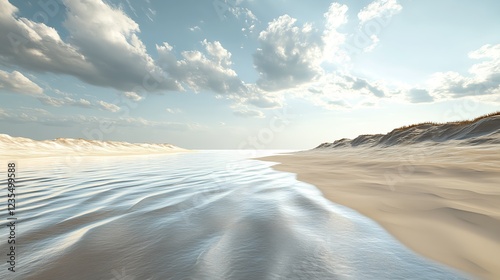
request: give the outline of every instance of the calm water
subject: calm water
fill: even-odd
[[[0,250],[4,256],[1,267],[0,279],[247,279],[464,279],[463,275],[421,257],[407,249],[372,221],[349,209],[327,201],[314,186],[296,181],[294,175],[271,170],[269,163],[249,159],[238,152],[212,151],[158,156],[87,157],[82,159],[52,158],[18,161],[18,243],[16,273],[8,272],[5,262],[7,231],[2,227]],[[2,201],[1,211],[6,214],[6,205]]]

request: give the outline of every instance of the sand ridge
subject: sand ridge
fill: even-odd
[[[59,138],[52,140],[39,141],[21,137],[13,137],[6,134],[0,134],[0,158],[21,158],[32,157],[61,156],[114,155],[149,154],[164,153],[186,152],[186,150],[170,144],[131,143],[115,141],[102,141],[81,139],[63,138]]]
[[[334,141],[333,143],[323,143],[316,148],[354,147],[359,146],[385,146],[383,147],[398,145],[416,144],[424,142],[432,142],[437,143],[455,140],[460,140],[462,144],[471,145],[487,143],[490,144],[500,144],[500,112],[485,115],[469,121],[463,121],[444,123],[435,123],[429,122],[397,128],[386,134],[361,135],[352,140],[346,138]]]

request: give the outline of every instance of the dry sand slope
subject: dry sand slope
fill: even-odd
[[[160,144],[132,143],[112,141],[101,141],[80,139],[62,138],[51,140],[40,141],[19,137],[14,137],[4,134],[0,134],[0,159],[11,159],[30,157],[63,156],[113,155],[151,154],[185,152],[186,150],[170,144]]]
[[[345,139],[331,143],[326,143],[313,150],[294,154],[268,157],[264,160],[282,163],[273,167],[278,170],[296,173],[299,180],[316,185],[328,199],[352,208],[375,220],[401,241],[416,252],[485,279],[500,279],[500,113],[466,122],[442,124],[423,124],[394,130],[386,135],[365,135],[352,140]]]

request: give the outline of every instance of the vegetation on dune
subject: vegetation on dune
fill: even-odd
[[[426,125],[430,125],[435,126],[448,124],[450,125],[461,126],[470,124],[486,118],[494,116],[498,116],[500,115],[500,111],[496,111],[498,112],[495,112],[483,115],[474,119],[451,122],[443,123],[430,122],[426,122],[408,125],[397,128],[392,131],[402,131],[410,129],[414,127],[416,127]]]

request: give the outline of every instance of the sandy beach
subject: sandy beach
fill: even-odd
[[[282,171],[296,173],[299,180],[316,185],[329,200],[347,206],[376,221],[390,233],[411,249],[425,256],[478,277],[486,279],[500,279],[500,266],[498,260],[500,253],[500,146],[493,139],[498,138],[498,130],[490,125],[498,125],[498,116],[488,120],[490,129],[477,137],[471,137],[466,140],[451,140],[440,143],[429,141],[408,145],[379,146],[375,145],[346,146],[333,148],[323,148],[286,155],[267,157],[262,160],[278,162],[273,168]]]
[[[30,158],[60,156],[66,156],[69,161],[77,161],[77,158],[83,156],[103,156],[118,155],[163,154],[185,152],[189,152],[188,150],[169,144],[132,143],[115,141],[103,141],[67,138],[60,138],[52,140],[48,140],[40,141],[22,137],[13,137],[6,134],[0,134],[0,160],[6,160],[14,158]]]

